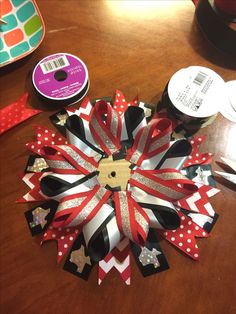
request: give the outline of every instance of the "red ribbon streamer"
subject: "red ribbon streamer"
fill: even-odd
[[[13,103],[0,110],[0,135],[4,133],[13,127],[17,125],[35,115],[42,112],[41,110],[38,110],[27,108],[26,105],[28,98],[28,93],[25,93],[20,99]]]

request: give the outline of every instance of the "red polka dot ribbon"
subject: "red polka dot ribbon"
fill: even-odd
[[[0,134],[4,133],[13,127],[26,120],[33,116],[42,112],[41,110],[38,110],[27,108],[26,105],[28,98],[28,93],[25,93],[20,99],[13,103],[0,110]]]
[[[57,258],[58,264],[71,247],[80,232],[78,228],[71,227],[65,228],[53,228],[53,226],[49,226],[49,227],[45,233],[44,234],[41,243],[42,244],[46,241],[53,240],[57,241],[58,247],[58,254]]]
[[[199,260],[199,250],[196,241],[195,237],[208,237],[208,233],[203,229],[192,221],[191,219],[180,212],[178,212],[179,216],[181,220],[181,224],[179,228],[175,230],[161,231],[159,231],[165,238],[167,240],[172,244],[195,260]]]
[[[185,162],[183,166],[183,168],[190,166],[202,164],[210,164],[212,161],[212,153],[202,153],[199,151],[199,147],[204,141],[206,137],[207,136],[200,136],[198,137],[193,137],[190,141],[190,142],[192,146],[192,151],[188,158]]]
[[[122,92],[120,90],[116,90],[116,91],[113,108],[116,110],[120,117],[121,116],[122,116],[128,107],[129,106],[138,106],[139,102],[139,99],[137,95],[132,101],[128,102],[126,101],[124,96]]]

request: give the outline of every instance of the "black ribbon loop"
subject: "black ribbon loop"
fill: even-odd
[[[156,219],[163,228],[167,230],[173,230],[177,229],[180,225],[180,219],[178,213],[172,208],[166,206],[160,205],[151,204],[143,203],[138,203],[141,207],[146,208],[152,210],[153,213]]]

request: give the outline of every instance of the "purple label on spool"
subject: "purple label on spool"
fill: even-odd
[[[88,81],[88,72],[86,67],[84,63],[78,58],[70,54],[62,53],[51,55],[43,59],[38,63],[34,69],[32,77],[34,86],[38,92],[42,95],[47,98],[59,100],[68,99],[76,95],[82,91]]]

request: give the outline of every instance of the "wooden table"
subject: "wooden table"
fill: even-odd
[[[48,117],[53,111],[47,110],[12,129],[1,137],[1,299],[2,313],[137,313],[180,314],[187,313],[207,314],[236,313],[235,288],[236,271],[235,230],[235,194],[233,186],[220,179],[217,186],[223,191],[210,201],[220,217],[213,231],[208,239],[198,240],[201,256],[200,262],[195,262],[178,252],[174,247],[163,241],[162,246],[170,265],[170,270],[143,279],[132,258],[132,286],[126,286],[115,271],[111,271],[100,287],[97,283],[97,273],[94,269],[88,283],[62,270],[62,266],[56,264],[56,244],[51,242],[40,248],[38,239],[31,238],[23,213],[32,206],[25,204],[15,204],[15,200],[25,193],[28,188],[16,177],[24,169],[28,154],[24,145],[33,138],[32,125],[39,124],[51,126]],[[199,32],[194,19],[194,7],[191,1],[155,1],[143,3],[138,1],[75,1],[39,0],[38,4],[46,24],[46,36],[40,47],[27,59],[12,67],[4,69],[0,82],[1,108],[19,98],[28,87],[29,73],[36,61],[50,54],[58,52],[67,52],[79,56],[86,64],[89,70],[91,84],[88,95],[92,98],[110,95],[117,89],[122,90],[128,99],[132,99],[138,91],[141,99],[151,103],[157,103],[168,80],[178,69],[192,65],[201,65],[213,69],[227,81],[235,79],[235,63],[212,47]],[[214,123],[207,128],[200,130],[199,134],[207,134],[208,138],[201,151],[214,152],[213,170],[220,169],[216,162],[223,156],[235,159],[235,147],[236,125],[219,115]]]

